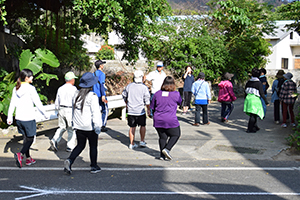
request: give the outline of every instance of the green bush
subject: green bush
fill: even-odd
[[[103,45],[100,50],[96,53],[96,58],[102,60],[112,60],[116,59],[114,57],[114,50],[112,46],[107,45]]]
[[[293,147],[299,151],[300,151],[300,107],[298,106],[297,106],[297,103],[295,104],[297,108],[298,107],[298,113],[296,117],[296,121],[298,122],[295,128],[294,129],[295,132],[291,134],[286,138],[285,138],[288,142],[288,144],[292,147]]]

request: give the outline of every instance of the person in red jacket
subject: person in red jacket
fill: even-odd
[[[236,97],[233,91],[233,86],[231,82],[230,81],[231,79],[234,75],[227,72],[226,72],[223,77],[223,80],[218,84],[219,90],[218,101],[221,102],[221,121],[224,122],[228,122],[228,118],[232,112],[234,108],[233,101],[237,100],[236,99]]]

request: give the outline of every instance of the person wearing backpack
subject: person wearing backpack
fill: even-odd
[[[95,63],[95,66],[97,69],[94,74],[94,75],[98,77],[98,83],[96,83],[93,87],[93,92],[96,93],[99,99],[99,104],[101,108],[102,118],[102,123],[101,132],[106,132],[107,130],[106,126],[107,122],[108,114],[108,106],[106,96],[105,90],[106,92],[105,83],[106,76],[105,73],[103,71],[104,65],[106,62],[101,60],[97,60]]]
[[[280,103],[279,96],[281,89],[281,87],[284,81],[284,79],[283,75],[285,74],[284,70],[278,70],[278,71],[275,77],[276,77],[276,80],[273,81],[272,88],[272,92],[271,103],[274,103],[274,120],[276,124],[279,124],[280,122]]]
[[[289,112],[291,120],[291,124],[294,128],[296,126],[295,122],[295,118],[293,110],[296,98],[295,93],[297,93],[297,89],[296,84],[295,82],[291,80],[293,76],[293,74],[289,72],[283,75],[285,80],[281,87],[281,90],[279,96],[280,102],[281,100],[282,108],[283,122],[281,126],[281,127],[286,128],[287,126],[286,122],[287,120],[287,115],[289,109]]]

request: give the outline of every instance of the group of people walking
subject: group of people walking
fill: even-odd
[[[201,71],[195,80],[190,66],[186,67],[182,77],[184,81],[183,92],[183,100],[176,87],[174,78],[165,74],[162,62],[158,62],[155,71],[146,75],[140,70],[135,70],[133,82],[126,86],[122,94],[127,107],[127,121],[129,128],[129,149],[134,149],[138,147],[146,147],[145,137],[146,133],[146,121],[147,115],[153,119],[153,125],[158,133],[160,153],[159,160],[173,160],[170,152],[179,139],[181,134],[180,125],[176,115],[178,106],[183,105],[183,116],[187,113],[191,103],[192,96],[194,96],[195,114],[195,120],[192,126],[200,126],[200,112],[202,108],[202,125],[209,125],[208,105],[211,101],[211,93],[209,85],[205,80],[205,74]],[[72,71],[65,74],[65,84],[58,89],[55,102],[55,106],[58,111],[58,128],[54,136],[50,141],[51,149],[57,151],[63,132],[68,131],[67,151],[71,153],[64,163],[64,171],[68,174],[72,173],[72,165],[85,147],[88,139],[90,149],[91,173],[98,173],[101,169],[97,163],[97,156],[98,134],[107,131],[106,126],[108,110],[106,97],[105,76],[103,69],[104,61],[99,60],[94,63],[97,69],[96,73],[86,72],[79,80],[79,91],[74,85],[76,77]],[[20,76],[13,91],[7,119],[7,124],[12,124],[14,111],[16,108],[15,117],[18,130],[24,137],[23,146],[20,152],[14,154],[17,166],[21,168],[23,159],[26,155],[26,165],[30,165],[36,162],[30,155],[29,150],[36,134],[36,126],[34,112],[34,104],[47,120],[49,118],[44,109],[34,86],[30,85],[33,80],[33,74],[31,70],[25,69],[20,72]],[[264,119],[266,112],[266,108],[269,104],[266,91],[269,86],[265,76],[266,71],[253,68],[251,79],[246,83],[245,94],[244,111],[249,117],[247,132],[254,133],[260,129],[257,125],[257,117]],[[287,116],[291,118],[291,125],[295,127],[295,120],[293,110],[293,106],[295,102],[296,84],[290,79],[294,76],[289,72],[285,74],[283,70],[279,70],[272,85],[272,97],[271,101],[274,105],[274,120],[278,125],[280,118],[280,104],[282,108],[283,123],[281,127],[286,127]],[[221,122],[227,123],[228,119],[234,108],[233,103],[236,99],[231,81],[234,75],[226,72],[219,84],[219,93],[218,100],[221,104]],[[134,143],[136,126],[140,126],[140,140],[139,144]],[[152,81],[151,92],[149,93],[148,87],[144,84],[145,80]]]

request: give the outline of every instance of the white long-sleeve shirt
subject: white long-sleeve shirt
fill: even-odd
[[[99,99],[97,95],[93,92],[89,92],[86,97],[85,100],[83,110],[81,113],[81,101],[77,101],[75,107],[74,104],[79,91],[77,91],[74,96],[73,99],[73,119],[72,117],[73,123],[73,128],[76,129],[87,131],[95,130],[96,134],[100,134],[101,130],[102,122],[101,112],[99,104]]]
[[[57,93],[55,101],[55,109],[58,110],[59,108],[59,106],[66,106],[71,108],[72,106],[72,99],[74,95],[77,90],[77,88],[71,84],[70,83],[66,83],[60,87],[59,88],[57,92]]]
[[[37,92],[35,88],[35,87],[28,83],[22,83],[20,88],[16,91],[16,86],[13,90],[12,96],[9,107],[8,114],[7,122],[12,122],[13,120],[13,114],[15,109],[16,109],[15,118],[17,120],[24,121],[28,121],[35,120],[35,111],[34,104],[42,114],[47,118],[45,109],[44,109]]]

